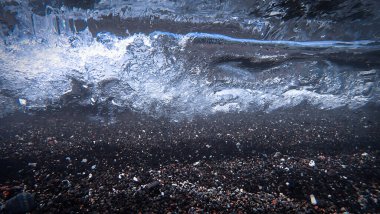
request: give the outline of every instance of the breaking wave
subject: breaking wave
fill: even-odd
[[[380,43],[375,40],[339,41],[300,41],[244,39],[213,33],[199,33],[193,32],[182,34],[159,31],[120,36],[110,32],[98,32],[95,36],[87,27],[80,31],[67,19],[61,18],[64,14],[48,7],[45,17],[33,14],[18,25],[10,35],[3,37],[0,47],[0,115],[3,116],[16,111],[23,111],[31,109],[43,109],[49,106],[58,108],[70,105],[94,106],[115,111],[132,110],[146,113],[152,116],[165,116],[173,119],[190,118],[196,115],[207,115],[219,112],[262,111],[268,112],[282,108],[290,108],[305,102],[320,109],[330,109],[342,107],[358,108],[368,103],[380,103],[379,64]],[[29,29],[27,34],[24,29]]]

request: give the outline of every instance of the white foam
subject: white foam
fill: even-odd
[[[202,75],[208,72],[207,67],[202,67],[202,63],[189,65],[186,54],[168,51],[168,43],[161,43],[159,36],[168,36],[172,41],[169,45],[178,44],[178,46],[169,46],[170,50],[187,48],[191,43],[190,39],[199,34],[180,35],[157,33],[150,35],[136,34],[123,39],[110,35],[107,44],[95,41],[87,31],[77,35],[79,43],[72,47],[66,35],[47,35],[46,40],[40,41],[33,39],[22,39],[6,47],[2,45],[0,49],[0,76],[4,81],[5,87],[14,92],[20,97],[19,104],[40,107],[51,105],[60,100],[62,96],[77,92],[73,91],[72,84],[72,78],[83,82],[82,87],[91,93],[91,97],[85,100],[80,104],[94,104],[105,102],[112,97],[111,105],[123,108],[132,106],[136,110],[145,112],[158,117],[169,113],[171,117],[191,117],[197,114],[209,114],[219,112],[235,112],[253,110],[264,110],[271,111],[281,108],[288,108],[293,107],[305,101],[314,106],[324,109],[332,109],[344,106],[352,108],[358,108],[371,100],[371,96],[364,96],[362,92],[373,86],[355,80],[356,76],[347,78],[350,87],[339,93],[334,94],[335,86],[339,83],[334,73],[324,79],[325,83],[331,85],[331,90],[323,93],[312,90],[313,86],[306,86],[288,90],[289,81],[287,75],[280,75],[264,80],[248,79],[256,84],[230,78],[221,88],[212,79]],[[253,76],[250,72],[231,63],[222,67],[234,73],[245,74]],[[115,80],[112,84],[102,88],[102,83]],[[271,57],[264,55],[260,57],[268,59]],[[376,75],[376,71],[371,71],[370,75]],[[285,66],[282,72],[288,72]]]

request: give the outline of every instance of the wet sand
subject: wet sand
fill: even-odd
[[[205,118],[195,118],[191,121],[170,122],[163,118],[153,118],[132,112],[119,114],[112,124],[106,118],[90,109],[65,109],[15,115],[2,119],[0,124],[0,185],[25,185],[26,191],[35,193],[39,206],[34,213],[68,213],[72,212],[119,213],[139,212],[148,213],[265,213],[304,212],[308,213],[379,212],[380,183],[379,140],[379,108],[370,106],[357,110],[342,109],[326,111],[314,109],[307,106],[299,106],[295,108],[268,113],[220,114]],[[316,203],[311,202],[310,195],[314,195]]]

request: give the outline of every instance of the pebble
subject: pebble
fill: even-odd
[[[147,189],[151,189],[160,185],[160,182],[158,181],[154,181],[145,185],[142,186]]]
[[[69,180],[65,179],[66,180],[62,180],[62,183],[67,187],[71,187],[71,182]]]
[[[311,167],[315,167],[315,165],[316,165],[314,160],[310,160],[309,165]]]
[[[273,157],[276,158],[281,156],[281,152],[276,152]]]
[[[120,179],[126,175],[123,173],[122,173],[118,175],[119,180]]]
[[[310,200],[312,205],[317,205],[317,201],[314,195],[312,193],[310,196]]]
[[[35,167],[37,166],[37,163],[28,163],[28,166]]]
[[[200,163],[200,161],[196,161],[198,162],[193,163],[193,166],[198,166]]]

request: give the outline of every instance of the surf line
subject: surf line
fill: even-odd
[[[370,40],[344,41],[329,40],[321,41],[299,41],[277,40],[264,40],[252,39],[236,38],[220,34],[215,34],[196,32],[192,32],[185,34],[179,34],[168,32],[158,31],[153,32],[149,35],[153,37],[163,36],[167,36],[172,37],[176,39],[197,40],[206,40],[211,43],[239,43],[257,45],[265,45],[282,46],[304,48],[332,48],[355,49],[363,49],[380,50],[380,41]]]

